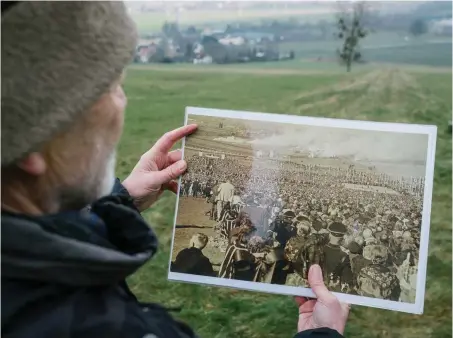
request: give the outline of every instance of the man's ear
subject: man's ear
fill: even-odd
[[[46,172],[47,166],[43,156],[39,153],[35,152],[28,155],[17,164],[17,166],[25,172],[30,175],[37,176],[43,175]]]

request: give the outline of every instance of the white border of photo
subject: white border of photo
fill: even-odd
[[[188,115],[196,115],[271,122],[326,127],[403,133],[422,134],[428,135],[424,193],[420,242],[417,281],[416,298],[415,303],[407,303],[341,293],[334,293],[341,302],[352,304],[417,314],[423,314],[425,291],[429,239],[429,235],[434,171],[437,126],[425,125],[348,120],[328,118],[307,117],[301,116],[250,112],[193,107],[187,107],[185,113],[185,125],[188,125]],[[310,288],[252,282],[171,272],[169,263],[168,279],[174,281],[180,281],[189,283],[228,287],[247,290],[286,295],[310,297],[315,298],[314,294]],[[171,249],[173,251],[174,240],[179,201],[180,180],[178,188]],[[185,138],[182,147],[182,153],[184,157]],[[170,264],[172,255],[170,253]]]

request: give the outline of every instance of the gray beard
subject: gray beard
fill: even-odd
[[[59,198],[61,210],[79,210],[99,199],[110,194],[112,191],[115,181],[116,151],[112,151],[105,164],[104,169],[98,173],[92,174],[83,182],[79,183],[76,187],[66,187],[61,190]]]
[[[116,151],[113,151],[109,157],[105,169],[105,173],[102,179],[101,185],[100,185],[99,189],[98,198],[108,195],[111,193],[115,182],[116,176],[115,178],[116,156]]]

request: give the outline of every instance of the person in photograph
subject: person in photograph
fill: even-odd
[[[209,200],[213,186],[213,181],[212,183],[211,179],[208,179],[203,188],[203,196],[206,200],[206,202],[209,202]]]
[[[127,102],[122,86],[124,71],[134,57],[137,43],[137,30],[123,2],[69,1],[28,2],[2,1],[2,51],[1,194],[2,215],[1,242],[2,274],[1,279],[2,337],[29,338],[64,338],[73,337],[96,338],[125,337],[132,338],[153,337],[196,338],[197,334],[190,326],[176,319],[160,304],[140,302],[128,286],[127,279],[156,255],[158,248],[157,236],[140,214],[154,205],[165,190],[176,192],[176,180],[188,168],[179,150],[171,151],[174,145],[197,129],[197,125],[189,125],[167,132],[148,150],[142,155],[137,164],[122,182],[115,178],[116,151],[124,126],[124,114]],[[300,333],[295,337],[342,337],[350,308],[342,303],[323,285],[319,266],[310,275],[313,290],[319,301],[298,298],[299,313],[293,313]],[[199,246],[205,241],[198,237],[193,244]],[[156,290],[150,286],[151,299]],[[161,267],[154,272],[165,271]]]
[[[282,217],[277,218],[271,226],[270,230],[275,233],[275,238],[280,244],[284,248],[291,237],[295,236],[297,231],[294,226],[293,221],[296,217],[295,213],[291,210],[283,210],[282,213],[283,213]]]
[[[395,273],[388,267],[386,263],[388,259],[388,252],[387,248],[381,245],[369,245],[364,248],[363,257],[372,262],[360,270],[357,280],[357,291],[359,295],[369,297],[398,301],[399,299],[401,290],[399,281]]]
[[[277,241],[268,239],[267,242],[259,236],[266,245],[263,251],[261,251],[262,255],[253,254],[258,260],[254,281],[265,283],[284,285],[289,271],[289,261],[286,259],[284,250]],[[250,250],[250,243],[254,238],[253,236],[249,243],[249,249],[252,254],[257,251]]]
[[[181,197],[185,197],[186,196],[187,184],[187,178],[186,180],[185,178],[181,180],[180,189],[180,195]]]
[[[235,189],[233,197],[231,201],[231,205],[234,211],[238,213],[242,210],[241,209],[245,206],[245,204],[242,200],[239,189]]]
[[[352,288],[357,291],[358,286],[357,284],[358,276],[361,270],[367,266],[371,264],[371,262],[363,257],[363,246],[356,241],[352,241],[348,246],[349,256],[349,260],[351,268],[352,276],[353,276],[352,281]]]
[[[216,218],[216,197],[218,193],[218,182],[214,181],[212,185],[208,194],[207,202],[210,204],[210,210],[207,211],[205,215],[209,215],[209,219],[211,220],[215,220]]]
[[[190,179],[186,179],[184,182],[183,189],[184,187],[183,192],[183,196],[186,197],[190,197],[190,193],[191,189],[190,190],[191,185],[191,181]]]
[[[343,224],[339,222],[334,222],[329,226],[328,231],[330,232],[329,241],[324,247],[325,281],[333,287],[334,291],[341,292],[341,284],[352,284],[352,275],[349,264],[347,264],[348,260],[348,255],[341,247],[343,238],[347,230]]]
[[[304,219],[304,223],[305,222],[311,223],[310,232],[307,239],[303,245],[303,250],[302,255],[305,267],[304,268],[305,274],[304,278],[308,280],[308,272],[311,266],[312,265],[316,264],[324,267],[326,262],[325,251],[325,247],[329,242],[329,233],[324,231],[323,227],[321,222],[317,220],[310,222],[306,219]]]
[[[394,269],[393,270],[400,282],[401,293],[400,294],[399,301],[411,303],[415,303],[416,291],[418,264],[413,252],[398,252],[395,256],[393,260]]]
[[[201,188],[201,185],[198,179],[195,179],[192,183],[191,189],[192,191],[192,197],[198,198],[197,197],[199,196]]]
[[[226,203],[231,201],[234,195],[235,188],[231,183],[230,179],[227,179],[225,183],[220,183],[217,189],[216,200],[217,212],[216,216],[216,220],[219,221],[223,209]]]
[[[220,278],[224,278],[248,281],[253,281],[255,276],[257,263],[255,256],[250,252],[247,246],[247,238],[252,234],[254,229],[250,222],[245,221],[241,226],[232,229],[230,233],[230,243],[227,249],[222,263],[221,264],[218,275]]]
[[[307,260],[307,244],[311,229],[310,223],[306,217],[302,216],[298,216],[296,226],[296,236],[290,238],[285,247],[285,257],[290,263],[290,267],[285,285],[298,286],[307,286],[308,270],[309,263]]]
[[[190,274],[196,275],[211,276],[215,276],[212,265],[209,259],[204,255],[202,251],[208,243],[208,237],[202,233],[198,233],[193,236],[190,240],[189,247],[184,249],[180,251],[176,257],[175,261],[171,263],[171,271],[174,272]]]

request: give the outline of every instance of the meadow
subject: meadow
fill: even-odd
[[[360,50],[363,56],[363,61],[374,63],[386,63],[424,65],[440,67],[451,67],[452,63],[452,42],[451,38],[442,37],[442,38],[428,34],[417,38],[410,36],[404,32],[383,32],[372,33],[362,41]],[[342,46],[342,41],[333,39],[326,40],[300,42],[282,43],[279,48],[282,52],[293,50],[296,54],[296,59],[315,59],[320,57],[326,60],[336,60],[336,50]],[[294,64],[299,60],[294,60],[289,64]]]
[[[430,68],[416,69],[406,68],[366,68],[347,74],[340,69],[333,72],[320,68],[311,73],[308,67],[298,72],[287,72],[263,68],[256,70],[227,67],[212,67],[201,71],[195,67],[131,67],[128,71],[124,87],[129,101],[125,119],[125,129],[119,148],[117,172],[120,178],[125,178],[141,155],[164,133],[183,124],[185,106],[194,106],[365,120],[433,124],[438,126],[438,133],[426,293],[424,314],[419,316],[355,306],[352,310],[345,334],[347,338],[360,337],[374,338],[381,337],[451,337],[452,271],[451,242],[452,206],[451,135],[446,132],[452,109],[452,71],[435,71]],[[152,260],[130,278],[129,283],[132,289],[142,301],[158,302],[169,307],[181,307],[181,311],[174,315],[189,323],[203,338],[252,337],[291,337],[296,333],[297,309],[291,297],[180,283],[167,281],[167,275],[176,197],[166,192],[157,204],[143,215],[160,237],[160,251]]]

